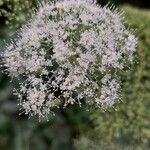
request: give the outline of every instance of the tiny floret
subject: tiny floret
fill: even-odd
[[[58,107],[63,104],[64,108],[69,104],[73,105],[73,104],[77,103],[81,106],[83,101],[90,105],[98,107],[104,110],[113,106],[120,98],[120,92],[121,88],[120,84],[119,73],[125,69],[127,65],[133,63],[134,58],[134,54],[136,50],[137,39],[134,35],[132,30],[125,26],[124,16],[112,7],[105,6],[103,7],[99,6],[95,1],[89,0],[63,0],[59,1],[42,3],[37,10],[32,16],[31,20],[18,31],[17,39],[13,40],[10,44],[6,46],[6,51],[2,54],[5,68],[11,77],[15,77],[20,78],[20,89],[15,92],[19,100],[19,104],[27,114],[31,116],[46,117],[51,111],[52,107]]]

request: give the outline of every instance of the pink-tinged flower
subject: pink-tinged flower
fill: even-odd
[[[120,89],[120,84],[118,72],[123,70],[127,63],[132,63],[137,41],[131,30],[125,26],[123,16],[119,13],[117,9],[112,9],[107,6],[103,7],[97,5],[95,1],[85,0],[64,0],[60,1],[45,3],[41,4],[29,22],[21,28],[21,29],[18,33],[18,38],[13,41],[10,45],[6,47],[6,50],[3,55],[4,64],[10,76],[15,77],[24,77],[26,80],[20,83],[20,90],[17,94],[19,98],[19,103],[25,111],[25,113],[31,115],[29,116],[37,115],[41,118],[47,116],[51,111],[51,107],[58,106],[64,102],[64,108],[69,104],[79,103],[80,106],[83,100],[87,102],[88,104],[97,106],[103,109],[111,107],[120,97],[119,93]]]

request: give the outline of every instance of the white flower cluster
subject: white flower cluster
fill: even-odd
[[[30,116],[37,115],[43,117],[51,112],[51,107],[60,105],[64,103],[64,107],[70,104],[78,103],[80,105],[84,100],[91,105],[95,105],[103,109],[110,107],[119,99],[119,95],[120,85],[117,73],[118,72],[124,69],[127,64],[132,63],[136,45],[136,39],[132,31],[125,27],[124,19],[117,9],[106,7],[101,7],[96,4],[96,2],[88,0],[63,0],[61,1],[52,2],[41,4],[39,8],[34,14],[29,23],[22,27],[18,34],[18,38],[12,41],[7,47],[3,55],[3,59],[10,76],[21,78],[20,82],[20,90],[17,94],[20,100],[20,104],[24,109],[26,114],[30,114]]]

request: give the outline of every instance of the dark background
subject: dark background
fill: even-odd
[[[110,2],[116,5],[125,4],[129,4],[133,6],[145,8],[150,8],[150,1],[148,0],[98,0],[98,2],[102,5],[107,4],[105,3]]]

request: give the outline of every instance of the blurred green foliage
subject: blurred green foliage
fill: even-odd
[[[125,12],[126,18],[133,28],[135,28],[138,39],[139,37],[138,43],[139,42],[137,50],[137,61],[134,66],[129,72],[124,74],[122,82],[123,88],[123,102],[116,106],[117,111],[111,110],[105,113],[98,110],[94,111],[92,115],[91,114],[91,119],[93,123],[94,128],[89,129],[88,133],[81,135],[80,139],[75,141],[75,144],[78,150],[105,150],[103,149],[110,150],[118,150],[122,149],[127,150],[146,150],[150,148],[150,121],[149,117],[150,111],[150,11],[146,11],[127,6],[124,6],[123,9]]]
[[[13,87],[17,87],[17,80],[14,80],[13,83],[9,83],[9,78],[0,71],[0,150],[71,150],[75,148],[78,150],[132,150],[146,150],[150,144],[150,126],[149,115],[150,101],[149,103],[150,95],[150,42],[150,12],[138,9],[128,6],[124,6],[126,18],[133,28],[136,28],[136,32],[139,39],[138,51],[137,56],[137,61],[131,71],[123,75],[123,103],[116,105],[117,111],[112,110],[104,113],[99,110],[92,110],[88,112],[84,106],[82,108],[69,106],[66,110],[61,109],[59,110],[53,110],[56,112],[56,116],[49,116],[49,122],[44,121],[40,122],[35,118],[27,119],[27,116],[23,115],[19,116],[19,109],[17,105],[16,97],[12,96],[12,91]],[[6,37],[6,35],[20,26],[24,21],[28,19],[31,14],[33,8],[37,5],[36,0],[0,0],[0,38]],[[4,42],[0,41],[0,50],[4,50]],[[105,4],[108,0],[101,0],[100,3]],[[119,4],[122,0],[112,1]],[[130,2],[134,4],[135,0]],[[76,139],[73,146],[73,140]],[[136,1],[140,4],[140,0]]]
[[[11,30],[9,29],[14,29],[20,27],[21,24],[26,20],[28,19],[31,14],[33,10],[31,9],[34,8],[37,3],[37,0],[0,0],[0,28],[2,28],[1,31],[1,37],[3,33],[4,35],[5,34],[8,33],[8,29]],[[2,31],[3,29],[3,32]]]

